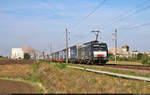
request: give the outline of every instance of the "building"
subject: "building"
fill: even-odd
[[[137,51],[129,51],[129,46],[128,45],[124,45],[124,46],[121,47],[123,48],[117,48],[117,56],[122,57],[129,57],[136,58],[139,52]],[[109,54],[111,54],[115,55],[115,48],[109,48],[108,50]]]
[[[42,52],[39,51],[32,48],[28,46],[23,47],[25,48],[12,48],[12,54],[11,58],[15,59],[19,59],[19,58],[23,59],[24,58],[24,54],[27,53],[31,56],[31,59],[43,59],[44,58]]]
[[[28,53],[31,57],[31,58],[35,58],[36,54],[36,50],[35,50],[32,48],[28,46],[24,46],[26,47],[22,48],[24,52],[24,53]]]
[[[108,53],[111,54],[115,55],[115,48],[108,48]],[[117,54],[120,54],[122,50],[121,48],[117,48]]]
[[[22,49],[23,48],[12,48],[12,53],[11,58],[14,59],[20,59],[24,58],[24,53]]]
[[[124,45],[123,47],[122,45],[122,52],[126,53],[129,52],[129,46],[128,45]]]

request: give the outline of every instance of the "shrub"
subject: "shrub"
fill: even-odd
[[[142,64],[148,64],[149,59],[147,55],[145,54],[142,55],[142,61],[141,59]]]
[[[148,63],[146,64],[150,65],[150,59],[148,59]]]
[[[137,58],[137,60],[141,60],[143,56],[143,54],[142,53],[138,53]]]
[[[26,53],[24,55],[24,59],[30,59],[31,58],[30,54]]]
[[[147,64],[148,62],[148,60],[146,59],[142,59],[141,63],[142,61],[142,64]]]
[[[114,61],[114,57],[113,54],[108,54],[108,56],[109,60]]]

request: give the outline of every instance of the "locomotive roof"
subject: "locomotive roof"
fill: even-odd
[[[95,44],[107,44],[103,42],[99,43],[99,41],[95,40],[93,41],[88,42],[81,44],[80,43],[81,47],[82,45]],[[67,48],[72,48],[77,46],[80,44],[78,44],[74,45]],[[64,50],[60,50],[53,53],[56,53],[62,51],[66,51],[66,49],[62,49]]]
[[[99,43],[99,41],[95,40],[93,41],[92,41],[84,43],[84,45],[90,44]]]

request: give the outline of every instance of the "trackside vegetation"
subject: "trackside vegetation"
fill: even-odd
[[[35,83],[41,83],[45,89],[46,90],[39,89],[38,93],[45,93],[43,92],[50,93],[78,93],[82,94],[93,93],[150,93],[150,86],[149,82],[140,81],[136,80],[132,80],[115,77],[105,75],[101,74],[91,73],[93,72],[88,72],[80,70],[70,69],[72,68],[67,68],[68,64],[59,63],[55,63],[47,62],[48,63],[38,61],[36,64],[24,64],[18,65],[20,64],[14,64],[0,65],[0,77],[15,78],[13,79],[18,78],[22,79]]]
[[[144,65],[150,65],[150,56],[149,58],[147,54],[145,54],[139,53],[137,56],[132,58],[133,57],[127,57],[129,58],[125,57],[117,57],[118,62],[119,61],[123,61],[136,62],[142,63]],[[113,55],[111,54],[109,54],[109,59],[110,61],[114,61],[115,59]]]
[[[29,53],[25,53],[24,55],[24,59],[25,59],[29,60],[31,57]]]

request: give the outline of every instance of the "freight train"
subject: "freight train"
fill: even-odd
[[[99,41],[95,40],[96,41],[92,41],[82,44],[75,45],[68,48],[68,59],[69,63],[84,64],[105,64],[108,60],[108,51],[107,44],[105,43],[99,43]],[[63,50],[55,52],[51,54],[52,58],[52,61],[61,62],[65,62],[66,58],[66,49],[63,49]]]

